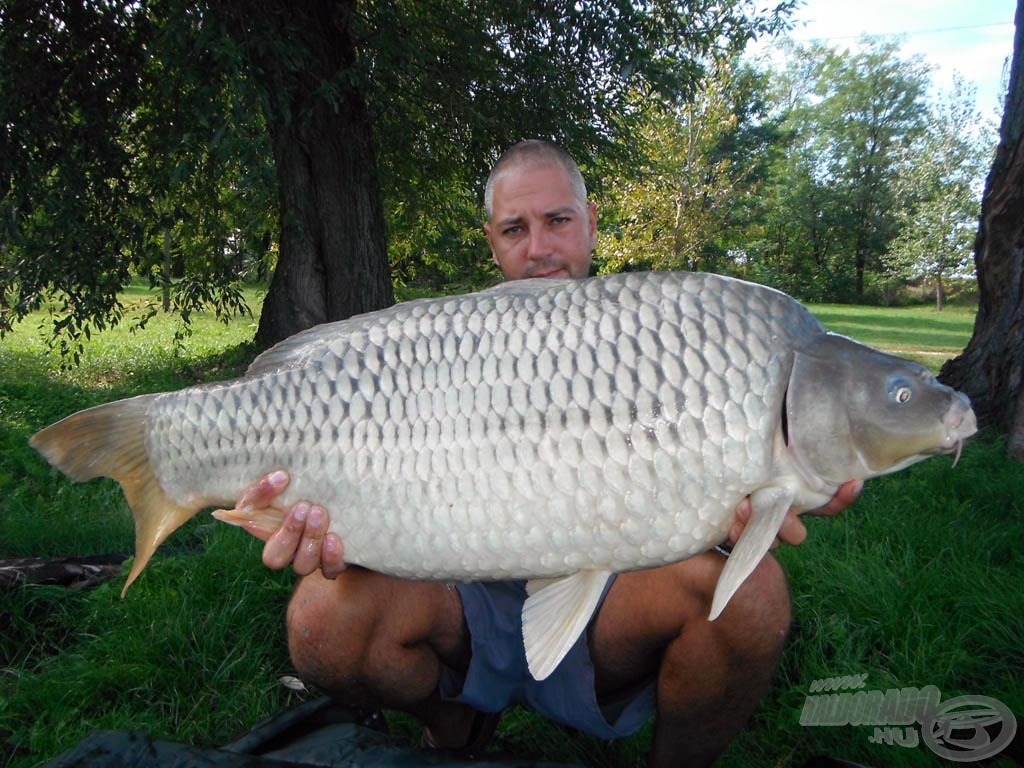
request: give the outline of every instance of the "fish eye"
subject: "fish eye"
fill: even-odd
[[[914,392],[913,381],[904,375],[895,375],[890,377],[887,383],[887,391],[890,402],[900,405],[905,404],[911,400]]]

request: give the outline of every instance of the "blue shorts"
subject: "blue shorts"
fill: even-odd
[[[639,730],[655,710],[656,695],[654,679],[626,701],[598,701],[594,687],[594,669],[590,659],[588,643],[589,626],[554,672],[544,681],[535,681],[527,668],[522,634],[521,609],[526,598],[525,581],[457,584],[471,638],[471,660],[465,678],[442,666],[439,689],[442,699],[462,702],[480,711],[498,712],[514,704],[525,705],[551,720],[604,739],[620,738]],[[605,587],[598,610],[614,580]]]

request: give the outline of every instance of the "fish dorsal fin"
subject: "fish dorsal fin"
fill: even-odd
[[[579,282],[576,278],[546,278],[540,279],[530,278],[516,280],[504,281],[477,292],[481,296],[508,295],[535,296],[560,289],[568,285],[573,285]]]
[[[794,490],[782,487],[768,487],[757,491],[751,495],[751,517],[731,553],[720,575],[713,599],[709,620],[714,620],[720,615],[731,598],[769,550],[794,499]]]
[[[529,596],[522,609],[523,638],[529,670],[536,680],[544,680],[553,672],[586,628],[600,600],[611,573],[607,571],[580,571],[572,575],[554,580],[547,579],[528,582],[527,589]]]
[[[322,349],[325,337],[347,321],[318,325],[299,332],[279,342],[256,357],[246,371],[247,378],[301,366],[313,353]]]

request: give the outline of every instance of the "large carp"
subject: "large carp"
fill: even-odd
[[[924,367],[828,332],[803,306],[782,292],[738,280],[702,273],[633,273],[575,281],[538,279],[513,282],[468,295],[413,301],[301,332],[259,356],[241,379],[123,400],[78,412],[36,434],[30,442],[56,467],[78,481],[104,475],[120,481],[136,522],[136,556],[125,590],[169,534],[203,507],[232,505],[246,486],[270,470],[283,467],[293,478],[281,504],[306,499],[322,503],[344,544],[346,561],[400,577],[450,581],[534,578],[522,618],[530,671],[540,680],[549,674],[585,627],[611,573],[680,561],[726,540],[738,502],[750,495],[753,514],[720,577],[710,615],[714,619],[767,551],[790,507],[814,508],[827,501],[844,481],[896,471],[930,455],[955,452],[977,428],[967,397],[937,382]],[[281,521],[272,511],[221,511],[220,518],[270,530]]]

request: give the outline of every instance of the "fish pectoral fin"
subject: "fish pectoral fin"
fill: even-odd
[[[554,580],[545,579],[528,582],[527,589],[529,596],[522,609],[523,640],[529,669],[535,680],[544,680],[552,673],[587,627],[612,573],[607,571],[580,571],[572,575]]]
[[[715,620],[722,612],[731,598],[769,550],[779,531],[787,513],[794,500],[794,491],[779,487],[769,487],[757,491],[751,495],[751,514],[750,519],[733,549],[720,575],[713,598],[709,620]]]

